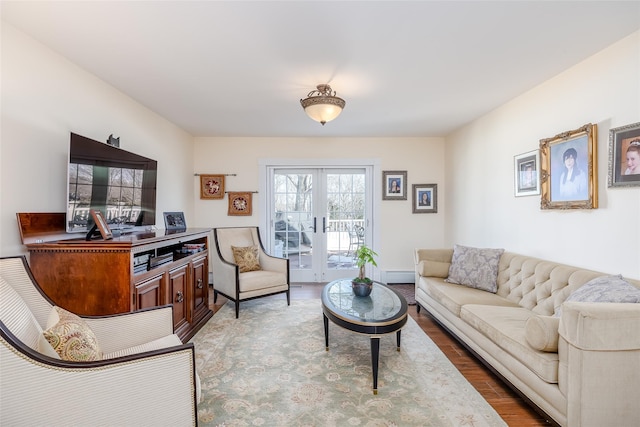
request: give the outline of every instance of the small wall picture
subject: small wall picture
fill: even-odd
[[[608,176],[608,187],[631,186],[640,186],[640,122],[620,127],[610,129],[609,134],[609,153]]]
[[[229,203],[228,206],[228,216],[248,216],[252,215],[252,192],[228,192]]]
[[[533,151],[514,156],[514,176],[515,196],[518,197],[522,196],[539,195],[540,193],[539,166],[539,150],[535,150]]]
[[[183,230],[187,228],[186,223],[183,212],[163,212],[165,225],[165,230]]]
[[[407,200],[407,171],[383,171],[383,200]]]
[[[214,175],[209,174],[205,175],[200,175],[200,199],[223,199],[225,192],[225,176],[220,174],[221,175]]]
[[[598,207],[597,188],[596,147],[596,125],[588,124],[578,129],[561,133],[551,138],[540,140],[541,170],[540,178],[541,184],[541,209],[594,209]]]
[[[413,202],[413,213],[437,213],[437,184],[412,184]]]

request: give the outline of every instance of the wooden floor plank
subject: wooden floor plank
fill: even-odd
[[[495,410],[509,426],[526,427],[532,427],[549,426],[548,422],[494,374],[473,356],[464,347],[422,310],[418,314],[415,305],[409,307],[408,313],[422,329],[442,351],[463,375]],[[291,286],[291,299],[304,299],[319,298],[324,284],[307,283]],[[215,312],[221,308],[226,302],[225,297],[219,297],[217,302],[213,304],[213,292],[210,292],[210,308]],[[268,298],[286,298],[282,295],[276,295]],[[242,313],[242,303],[239,311]]]

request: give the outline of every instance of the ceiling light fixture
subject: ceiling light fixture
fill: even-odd
[[[345,100],[335,96],[336,92],[332,90],[328,84],[317,85],[317,89],[309,92],[306,99],[301,99],[300,102],[306,113],[310,118],[324,125],[327,122],[334,120],[342,111],[345,105]]]

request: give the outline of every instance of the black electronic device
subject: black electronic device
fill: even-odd
[[[91,209],[103,212],[110,229],[120,234],[124,230],[155,225],[156,207],[157,161],[124,150],[111,145],[71,133],[70,142],[67,185],[67,232],[87,232],[95,224],[89,213]]]

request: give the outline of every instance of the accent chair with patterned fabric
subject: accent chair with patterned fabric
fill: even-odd
[[[215,250],[212,255],[213,273],[214,303],[220,294],[235,302],[236,318],[239,318],[239,306],[241,301],[282,293],[286,293],[287,305],[290,305],[290,289],[289,260],[285,258],[274,257],[266,253],[261,240],[258,227],[225,227],[214,229],[214,238]]]
[[[0,425],[23,426],[45,425],[50,426],[92,425],[181,426],[197,426],[197,400],[200,393],[199,380],[195,371],[194,344],[183,344],[173,330],[173,314],[171,305],[147,310],[110,316],[81,317],[56,306],[41,290],[31,273],[25,256],[0,258],[0,394],[2,398]]]

